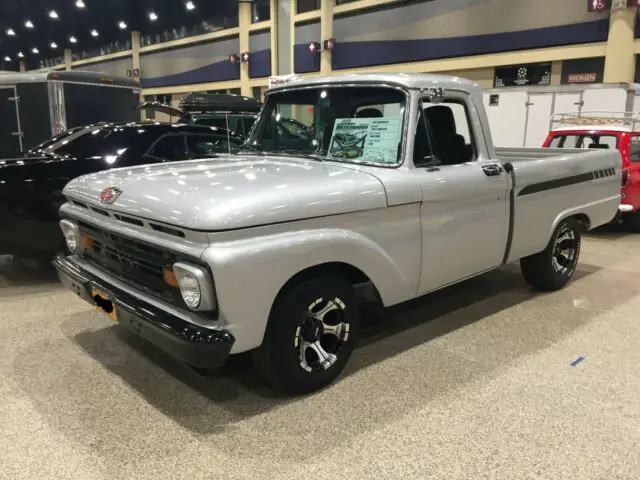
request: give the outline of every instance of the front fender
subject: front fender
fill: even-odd
[[[378,244],[359,233],[345,229],[324,228],[281,233],[215,244],[206,249],[202,258],[210,265],[213,272],[221,319],[237,339],[232,352],[237,353],[257,347],[261,344],[272,305],[283,286],[296,274],[310,267],[332,262],[342,262],[357,268],[370,278],[379,293],[384,305],[391,305],[412,298],[416,293],[419,271],[406,272],[393,257]],[[404,251],[402,255],[412,255],[416,253]]]

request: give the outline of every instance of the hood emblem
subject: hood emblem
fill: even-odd
[[[122,191],[115,187],[111,187],[103,190],[100,194],[100,199],[101,203],[106,204],[110,204],[114,203],[117,198],[121,195]]]

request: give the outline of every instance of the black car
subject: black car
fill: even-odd
[[[116,124],[112,123],[73,128],[29,150],[25,156],[11,159],[0,159],[0,254],[11,254],[23,257],[46,259],[64,248],[64,241],[58,225],[58,209],[63,202],[62,189],[72,179],[82,175],[118,167],[125,167],[191,159],[214,157],[218,154],[234,152],[243,144],[243,137],[233,132],[213,127],[183,124],[139,123]]]

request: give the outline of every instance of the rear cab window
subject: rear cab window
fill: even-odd
[[[587,132],[577,132],[575,133],[560,133],[553,135],[548,145],[549,148],[566,148],[599,149],[618,149],[619,137],[612,133],[602,134]]]

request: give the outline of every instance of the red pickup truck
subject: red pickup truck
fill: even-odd
[[[552,128],[542,147],[555,148],[592,148],[617,149],[621,152],[622,160],[622,181],[621,190],[622,196],[618,214],[614,220],[625,224],[632,231],[640,233],[640,115],[636,114],[601,112],[582,112],[578,114],[556,114],[552,119]]]

